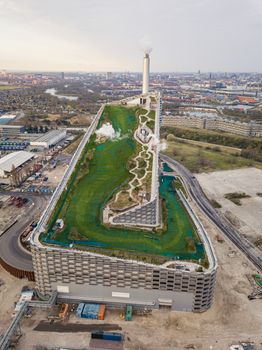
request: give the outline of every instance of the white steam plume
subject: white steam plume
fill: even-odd
[[[139,41],[139,45],[143,52],[147,54],[150,54],[152,52],[153,48],[152,49],[152,44],[151,40],[147,37],[145,36],[146,37],[142,37]]]
[[[100,129],[96,130],[96,135],[100,137],[103,136],[110,139],[115,139],[120,137],[120,131],[115,131],[113,127],[110,123],[106,123],[102,125]]]

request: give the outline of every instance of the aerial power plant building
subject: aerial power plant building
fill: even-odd
[[[142,91],[143,95],[147,95],[149,92],[149,83],[150,65],[150,59],[149,54],[147,51],[144,56],[143,71],[143,86]]]
[[[56,290],[60,299],[75,302],[89,301],[118,306],[132,305],[137,308],[146,307],[151,308],[168,307],[172,310],[202,312],[208,309],[212,304],[216,279],[217,261],[209,238],[186,196],[178,188],[175,193],[173,172],[169,175],[160,172],[159,155],[159,132],[161,112],[161,94],[157,92],[149,93],[149,53],[145,53],[143,77],[143,93],[138,97],[102,106],[81,141],[59,185],[56,189],[31,238],[31,247],[36,285],[38,290],[47,296]],[[133,124],[128,124],[128,142],[134,146],[134,152],[126,158],[129,163],[129,175],[124,183],[112,182],[113,196],[104,172],[94,197],[86,198],[84,190],[93,183],[87,181],[82,192],[75,186],[71,186],[82,163],[89,151],[89,139],[94,140],[90,145],[92,152],[102,152],[109,146],[116,159],[115,164],[110,163],[110,170],[115,165],[114,172],[119,166],[126,167],[127,163],[123,164],[126,138],[119,137],[117,142],[110,142],[105,139],[95,140],[96,132],[106,120],[117,121],[114,108],[122,111],[118,118],[126,118],[126,105],[131,105],[130,113],[133,113]],[[183,234],[187,231],[175,223],[174,229],[173,209],[167,209],[172,200],[180,206],[183,218],[189,221],[193,236],[186,242],[186,235],[181,238],[189,248],[184,255],[179,256],[176,244],[177,234]],[[84,210],[84,217],[67,216],[69,211],[74,209],[70,203],[75,195],[84,198],[85,203]],[[99,156],[103,163],[96,162],[83,176],[90,176],[90,170],[93,180],[97,181],[97,173],[101,174],[108,152]],[[64,227],[72,236],[58,242],[55,238],[64,233],[56,227],[57,219],[63,219]],[[90,213],[95,205],[97,215]],[[103,142],[106,148],[101,148],[99,142]],[[123,240],[127,246],[118,246]],[[67,210],[61,210],[66,202]],[[121,154],[119,165],[117,153]],[[108,194],[103,192],[103,185],[105,192],[109,186]],[[84,220],[82,226],[78,220]],[[100,188],[103,198],[98,192]]]

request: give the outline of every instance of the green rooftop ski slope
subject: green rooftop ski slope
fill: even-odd
[[[50,221],[48,233],[41,236],[41,241],[53,244],[68,245],[72,243],[76,246],[81,246],[97,252],[101,251],[106,254],[119,256],[123,252],[129,252],[138,259],[143,259],[143,255],[163,257],[169,259],[173,257],[188,260],[205,259],[204,249],[194,230],[191,220],[174,191],[173,178],[168,176],[162,176],[160,180],[160,195],[165,204],[164,216],[166,217],[166,229],[162,232],[154,232],[106,227],[102,222],[102,212],[104,206],[120,188],[128,183],[132,177],[127,168],[128,161],[137,153],[137,144],[133,136],[138,124],[136,113],[138,109],[119,106],[107,106],[99,122],[98,128],[105,122],[110,122],[116,131],[120,131],[120,137],[100,144],[96,144],[94,134],[86,146],[82,156],[67,187],[67,191],[63,193]],[[55,232],[51,229],[58,218],[63,218],[65,225],[63,231]]]

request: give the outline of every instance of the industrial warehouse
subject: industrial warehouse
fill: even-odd
[[[173,178],[166,163],[161,164],[162,174],[158,174],[159,128],[161,109],[161,97],[159,93],[149,92],[149,53],[144,59],[143,95],[110,105],[102,106],[78,147],[61,182],[41,218],[31,238],[31,247],[37,290],[46,295],[56,291],[62,300],[103,303],[112,305],[157,308],[164,306],[173,310],[202,312],[210,308],[213,300],[216,276],[217,262],[211,243],[201,223],[182,191],[172,189]],[[129,174],[119,169],[125,169],[122,162],[126,162],[132,156]],[[158,192],[167,203],[167,218],[163,217],[163,203]],[[73,171],[81,180],[73,187]],[[110,123],[121,126],[122,130],[116,126],[119,134],[111,130]],[[89,172],[85,170],[85,159],[89,159]],[[179,245],[175,240],[175,232],[181,238]],[[122,138],[121,134],[129,133],[127,138]],[[134,147],[129,151],[126,142]],[[179,216],[174,218],[175,211],[179,211]],[[106,127],[107,132],[98,137]],[[111,160],[118,153],[119,159]],[[104,167],[107,172],[101,176]],[[188,240],[193,248],[189,250]],[[58,239],[62,234],[64,240]],[[124,186],[117,181],[125,182]],[[162,233],[157,236],[156,230]],[[131,181],[128,175],[132,173]],[[127,104],[129,108],[122,105]]]
[[[46,161],[52,159],[53,157],[59,150],[64,148],[75,139],[75,135],[71,134],[67,135],[67,129],[52,129],[44,133],[27,133],[25,126],[17,125],[1,124],[0,127],[0,182],[5,189],[8,190],[8,186],[15,187],[25,183],[24,189],[28,189],[32,191],[30,185],[33,179],[39,177],[34,175],[36,173],[46,164]],[[52,189],[46,189],[47,193],[50,190],[52,193]],[[26,183],[27,179],[32,180]]]
[[[49,132],[36,138],[30,142],[30,145],[33,146],[47,148],[51,148],[49,147],[53,146],[66,137],[66,130],[53,130]]]
[[[23,151],[16,151],[18,152],[13,152],[9,154],[0,159],[0,183],[7,183],[17,185],[23,181],[32,171],[31,169],[33,165],[37,158],[34,154],[29,152]]]
[[[22,151],[17,151],[19,152],[15,152],[11,153],[0,159],[0,177],[5,178],[3,177],[8,177],[12,171],[13,170],[25,165],[25,163],[26,163],[35,157],[33,153]]]
[[[24,128],[23,126],[13,125],[9,125],[3,124],[5,125],[0,125],[0,137],[4,137],[2,138],[9,137],[15,137],[20,136],[20,134],[24,132]]]

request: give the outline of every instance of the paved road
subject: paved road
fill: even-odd
[[[33,271],[33,268],[31,254],[28,252],[21,246],[19,237],[22,233],[27,227],[35,218],[38,215],[43,211],[47,203],[46,197],[37,195],[29,194],[22,192],[21,193],[17,192],[14,196],[22,196],[28,198],[27,209],[25,214],[20,217],[18,215],[18,221],[8,230],[0,237],[0,257],[9,265],[22,270],[29,271]],[[0,195],[14,195],[14,192],[5,192]]]
[[[174,166],[178,174],[182,176],[188,188],[190,194],[197,204],[201,209],[216,225],[247,257],[260,272],[262,271],[262,254],[255,248],[253,244],[239,234],[239,233],[226,219],[223,215],[219,213],[214,209],[205,195],[202,190],[197,180],[191,172],[181,164],[167,156],[161,154],[161,159],[169,163]]]

